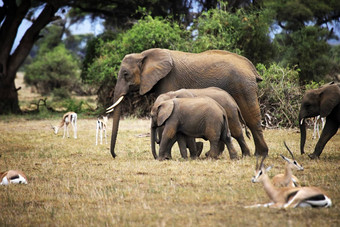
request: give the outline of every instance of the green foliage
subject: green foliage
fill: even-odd
[[[284,66],[293,65],[297,65],[301,69],[300,76],[300,81],[303,85],[309,81],[319,81],[323,79],[323,76],[330,72],[331,65],[329,63],[330,59],[329,57],[330,45],[326,41],[325,37],[326,37],[328,33],[327,29],[323,28],[319,28],[314,26],[307,26],[295,32],[288,34],[283,34],[277,35],[274,42],[278,49],[281,54],[278,60],[281,61]]]
[[[226,11],[226,6],[224,3],[220,3],[222,9],[212,9],[204,13],[196,20],[194,29],[197,31],[197,36],[195,41],[193,44],[193,52],[200,52],[211,49],[215,49],[226,50],[240,54],[245,56],[255,63],[261,62],[264,63],[268,63],[273,56],[274,52],[271,43],[270,45],[269,28],[271,21],[270,11],[266,10],[250,10],[248,11],[240,9],[233,13]]]
[[[299,70],[286,67],[285,68],[273,63],[267,68],[262,64],[258,64],[257,67],[258,72],[262,75],[263,81],[259,83],[259,100],[261,104],[261,114],[263,118],[263,125],[269,128],[274,127],[293,127],[298,126],[298,113],[300,108],[300,104],[302,96],[298,81],[299,77]]]
[[[84,101],[81,100],[67,99],[63,101],[65,102],[64,103],[63,106],[66,107],[67,111],[72,111],[77,113],[81,113],[83,111],[83,107],[81,107],[85,104]]]
[[[78,82],[79,78],[79,69],[77,61],[68,50],[67,51],[62,43],[50,51],[38,56],[37,57],[32,64],[28,65],[26,69],[25,81],[28,85],[32,85],[36,88],[38,92],[44,95],[48,94],[55,89],[63,87],[70,91],[71,91],[74,85]]]

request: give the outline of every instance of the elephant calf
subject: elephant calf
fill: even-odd
[[[194,98],[177,98],[161,102],[158,106],[154,105],[151,111],[151,116],[152,120],[151,125],[151,142],[154,147],[157,127],[161,127],[164,126],[160,143],[159,155],[158,160],[170,159],[172,155],[168,152],[176,141],[176,135],[180,133],[190,137],[202,138],[210,141],[210,149],[208,153],[208,157],[217,158],[220,153],[220,147],[226,144],[231,159],[237,158],[237,154],[232,144],[231,135],[228,124],[227,116],[225,110],[214,100],[208,97],[198,97]]]

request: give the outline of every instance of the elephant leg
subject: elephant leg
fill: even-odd
[[[186,159],[188,158],[187,153],[187,144],[186,140],[187,142],[186,136],[182,134],[178,134],[177,137],[177,141],[181,155],[182,158]]]
[[[250,151],[245,141],[243,134],[239,135],[241,136],[235,137],[234,137],[237,141],[240,147],[242,152],[242,156],[250,156]]]
[[[252,133],[255,145],[255,155],[259,155],[264,156],[268,154],[268,147],[264,139],[263,132],[261,124],[261,116],[258,102],[256,96],[256,100],[251,100],[247,102],[242,100],[238,101],[237,102],[241,110],[241,112],[245,120],[247,125],[251,131]]]
[[[186,139],[186,144],[188,149],[189,147],[190,157],[193,159],[195,159],[199,157],[202,151],[203,147],[203,142],[196,142],[195,138],[191,137],[185,137]]]
[[[239,121],[236,123],[233,121],[229,121],[229,129],[230,127],[231,136],[236,139],[240,147],[242,152],[242,156],[250,156],[250,151],[245,141],[245,139],[243,135],[242,128],[242,127]]]
[[[238,156],[236,151],[232,143],[231,137],[230,140],[226,141],[226,143],[225,143],[227,147],[229,153],[230,159],[238,159]]]
[[[211,141],[210,139],[210,149],[206,154],[205,153],[206,157],[210,158],[217,159],[219,155],[219,141]]]
[[[176,130],[170,127],[166,128],[164,128],[162,135],[161,142],[160,140],[159,156],[158,160],[171,159],[171,149],[173,145],[176,141],[177,137],[176,136]]]
[[[312,159],[319,158],[326,144],[337,132],[339,125],[335,121],[331,119],[327,119],[326,122],[325,126],[318,141],[316,145],[313,153],[308,156]]]

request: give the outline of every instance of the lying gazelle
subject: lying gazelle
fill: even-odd
[[[10,171],[1,172],[0,174],[0,178],[1,182],[0,185],[18,184],[27,184],[27,178],[23,172],[18,170],[8,170]]]
[[[73,128],[74,133],[74,137],[76,140],[77,136],[77,114],[74,112],[67,112],[67,113],[63,115],[62,121],[60,122],[59,126],[52,126],[52,130],[53,129],[55,134],[57,134],[60,128],[64,126],[64,131],[63,138],[65,138],[65,134],[67,133],[67,137],[69,137],[69,135],[68,126],[70,122]]]
[[[100,130],[100,144],[102,144],[103,135],[103,131],[104,131],[104,135],[106,144],[107,144],[107,136],[106,132],[108,119],[108,116],[102,116],[102,119],[100,119],[100,116],[97,120],[96,129],[96,146],[98,143],[98,133]]]
[[[299,185],[299,181],[296,176],[295,177],[292,173],[292,168],[302,171],[304,169],[295,159],[292,152],[291,151],[287,145],[285,141],[284,143],[285,147],[286,147],[293,159],[290,159],[286,157],[281,154],[279,155],[286,161],[285,168],[285,173],[283,174],[279,174],[275,175],[272,179],[272,183],[277,187],[296,187]]]
[[[267,194],[271,200],[271,202],[266,204],[258,204],[251,206],[246,207],[274,207],[278,208],[315,207],[331,207],[332,203],[329,197],[320,189],[316,187],[288,187],[278,188],[273,185],[267,174],[271,167],[264,169],[263,162],[266,157],[265,155],[261,161],[260,167],[258,164],[258,158],[257,156],[255,175],[252,179],[252,183],[258,182],[262,183]]]

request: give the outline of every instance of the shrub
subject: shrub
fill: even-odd
[[[26,73],[24,78],[26,83],[35,87],[40,94],[46,95],[55,89],[64,88],[71,91],[73,87],[79,79],[79,70],[78,63],[69,51],[65,48],[63,44],[61,44],[50,51],[38,56],[32,64],[28,65],[26,69]]]
[[[302,94],[299,84],[299,69],[284,67],[286,68],[281,67],[275,63],[273,63],[267,68],[262,64],[257,64],[257,69],[263,78],[263,81],[259,83],[259,97],[262,119],[262,125],[268,128],[279,127],[293,127],[298,126],[298,116]]]

